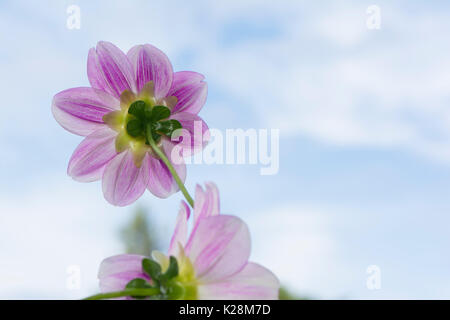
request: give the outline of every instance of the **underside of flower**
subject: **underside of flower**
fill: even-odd
[[[178,273],[174,280],[178,286],[180,286],[182,290],[179,291],[179,297],[176,299],[191,300],[197,300],[197,280],[195,276],[195,271],[192,263],[189,258],[185,255],[183,247],[180,244],[178,254],[176,260],[178,264]],[[154,251],[152,254],[153,258],[161,265],[163,271],[169,269],[170,265],[170,258],[175,259],[172,255],[169,259],[169,257],[158,251]]]
[[[88,52],[87,71],[90,87],[80,87],[64,90],[55,95],[52,102],[52,113],[59,124],[69,132],[85,137],[70,157],[67,174],[79,182],[90,182],[102,180],[102,189],[106,200],[115,206],[125,206],[131,204],[144,194],[146,189],[158,198],[166,198],[180,190],[190,205],[194,203],[185,187],[186,169],[184,158],[192,155],[205,147],[209,138],[208,127],[198,114],[205,103],[207,95],[207,85],[202,74],[190,71],[174,71],[168,57],[159,49],[149,44],[133,46],[126,54],[112,43],[101,41]]]
[[[177,98],[173,96],[160,99],[155,97],[153,80],[144,85],[138,96],[129,90],[125,90],[120,97],[120,110],[107,113],[103,116],[103,120],[109,127],[118,132],[115,142],[115,146],[118,153],[130,149],[133,153],[135,165],[139,168],[141,165],[146,153],[150,153],[154,158],[158,157],[150,146],[150,138],[159,146],[161,145],[161,137],[164,136],[171,138],[175,131],[182,128],[180,122],[174,119],[169,119],[171,111],[177,102]]]
[[[128,282],[125,289],[155,289],[155,294],[151,296],[136,296],[132,298],[170,299],[171,300],[197,300],[197,286],[194,269],[188,257],[184,253],[180,246],[182,254],[177,259],[173,256],[168,257],[162,253],[157,251],[153,252],[153,256],[154,260],[146,258],[142,260],[142,272],[147,275],[151,280],[144,278],[135,278]]]
[[[152,260],[140,255],[126,254],[109,257],[102,262],[98,275],[102,293],[92,297],[98,299],[140,297],[155,299],[194,299],[198,300],[223,299],[274,299],[278,298],[279,282],[273,273],[259,264],[249,261],[250,251],[250,235],[247,225],[240,219],[234,216],[220,214],[219,194],[216,185],[207,182],[205,191],[198,185],[196,189],[192,231],[188,233],[188,221],[191,216],[189,206],[182,202],[168,250],[167,255],[157,251],[152,252]]]

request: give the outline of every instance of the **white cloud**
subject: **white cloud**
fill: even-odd
[[[252,260],[260,263],[272,270],[280,279],[282,285],[293,290],[297,294],[310,296],[318,298],[336,298],[342,295],[345,287],[339,285],[347,272],[342,267],[344,260],[339,255],[339,248],[331,230],[333,223],[333,217],[322,209],[313,208],[294,204],[288,204],[284,206],[271,208],[263,212],[256,212],[246,217],[252,236]]]
[[[342,7],[338,5],[335,5],[320,12],[318,19],[312,19],[311,26],[314,34],[323,37],[327,40],[344,48],[350,46],[356,45],[369,36],[366,26],[366,16],[365,7],[358,4],[351,7]]]
[[[450,149],[450,112],[448,107],[450,87],[450,65],[445,57],[450,45],[442,39],[442,32],[450,27],[446,15],[433,12],[408,12],[400,5],[382,1],[382,30],[372,32],[366,28],[366,7],[357,2],[350,1],[344,4],[315,5],[293,1],[281,6],[271,2],[231,2],[218,4],[200,2],[194,5],[179,2],[169,3],[141,2],[139,11],[135,10],[137,4],[126,2],[112,2],[107,5],[82,3],[82,30],[92,40],[92,44],[101,39],[113,41],[126,51],[135,43],[151,42],[161,47],[174,60],[184,52],[193,52],[192,63],[195,69],[206,74],[208,80],[233,101],[239,101],[239,106],[229,106],[238,114],[242,108],[254,111],[254,124],[280,128],[283,136],[306,135],[332,144],[347,145],[404,148],[437,160],[450,161],[450,153],[441,150]],[[26,59],[27,51],[15,57],[8,69],[13,82],[19,83],[23,71],[16,74],[12,70],[26,69],[31,75],[44,75],[44,81],[36,81],[36,76],[29,80],[42,86],[48,79],[43,68],[52,65],[54,70],[66,69],[70,74],[84,74],[85,57],[80,58],[70,57],[47,37],[44,44],[38,45],[42,31],[26,28],[9,17],[6,22],[20,33],[35,33],[29,46],[47,48],[46,52],[36,51],[33,59]],[[220,37],[238,18],[260,27],[270,21],[280,30],[276,36],[251,38],[228,46],[220,41]],[[30,113],[35,113],[32,101],[25,101]],[[21,86],[14,86],[12,93],[20,95]],[[219,108],[219,104],[210,103],[209,108]],[[53,23],[58,20],[54,11]],[[100,7],[102,15],[95,14]],[[68,38],[77,34],[68,32]]]
[[[399,4],[383,3],[381,12],[387,12],[381,31],[369,31],[365,25],[365,7],[356,5],[322,10],[312,9],[304,20],[298,5],[294,5],[271,11],[272,19],[280,22],[283,32],[280,36],[258,39],[223,48],[213,41],[205,42],[206,50],[199,49],[200,70],[209,70],[211,78],[245,106],[251,107],[264,126],[279,127],[284,135],[306,135],[332,144],[345,145],[403,148],[439,160],[450,162],[449,153],[441,150],[450,149],[450,111],[448,107],[450,87],[450,66],[446,57],[450,45],[442,40],[442,32],[450,27],[447,17],[433,12],[407,12]],[[219,27],[232,20],[233,13],[211,17]],[[252,12],[241,11],[238,15],[252,17]],[[217,29],[209,32],[221,32]]]
[[[119,253],[122,249],[117,240],[117,227],[125,215],[118,216],[118,210],[107,205],[95,184],[87,185],[76,183],[66,178],[61,181],[51,177],[46,177],[45,184],[32,188],[23,188],[22,192],[13,195],[2,193],[0,200],[0,224],[3,230],[0,234],[1,252],[0,280],[2,284],[0,298],[80,298],[97,291],[97,280],[96,275],[100,261],[108,255]],[[67,275],[66,270],[70,265],[78,265],[81,270],[81,290],[71,291],[66,288]]]

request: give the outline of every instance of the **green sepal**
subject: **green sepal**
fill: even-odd
[[[172,119],[168,119],[171,113],[169,108],[162,105],[158,105],[153,107],[149,104],[142,100],[137,100],[131,104],[128,110],[128,121],[126,125],[126,131],[130,136],[135,138],[140,137],[145,137],[147,145],[149,143],[147,135],[147,126],[150,126],[150,130],[152,138],[155,142],[159,142],[162,134],[170,138],[174,131],[182,128],[182,127],[179,121]]]
[[[170,256],[168,269],[166,271],[163,275],[161,275],[160,279],[164,281],[167,281],[177,276],[179,272],[178,264],[176,259],[174,256]]]
[[[155,129],[158,125],[157,123],[150,123],[150,130],[152,137],[152,139],[156,142],[158,142],[160,139],[161,135],[156,132]],[[148,146],[149,144],[149,143],[147,135],[145,133],[146,143]]]
[[[145,102],[141,100],[137,100],[131,104],[128,110],[128,113],[135,116],[138,119],[144,120],[145,118],[146,103]]]
[[[168,299],[170,300],[174,300],[183,299],[181,298],[185,297],[185,288],[177,282],[173,281],[174,282],[171,282],[167,289],[167,293],[166,294]]]
[[[135,278],[128,283],[125,288],[128,289],[148,289],[153,287],[147,282],[147,280],[140,278]],[[143,296],[131,296],[132,298],[139,299],[144,299],[148,297]]]
[[[140,120],[135,119],[128,121],[126,129],[129,135],[133,137],[138,137],[142,135],[144,129],[144,125],[143,124]]]
[[[147,122],[151,122],[152,114],[152,107],[148,104],[146,104],[146,106],[144,110],[145,119]]]
[[[155,127],[154,130],[159,133],[171,137],[174,131],[178,129],[181,129],[182,127],[179,121],[173,119],[169,119],[171,120],[162,121],[155,123]]]
[[[164,106],[159,105],[153,107],[151,113],[151,122],[156,122],[169,117],[171,113],[170,114],[170,109]]]
[[[161,267],[156,261],[149,259],[146,258],[142,260],[142,265],[144,272],[148,274],[152,280],[158,280],[161,274]]]
[[[152,131],[152,133],[151,131],[152,137],[155,142],[159,142],[159,140],[161,136],[161,135],[157,133]]]

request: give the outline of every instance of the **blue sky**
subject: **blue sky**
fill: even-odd
[[[81,184],[66,176],[67,161],[81,138],[64,131],[53,119],[49,108],[53,95],[66,88],[87,85],[86,60],[88,50],[100,40],[112,41],[125,51],[137,43],[151,43],[166,51],[176,70],[194,70],[205,74],[209,87],[208,101],[201,114],[211,128],[280,128],[280,172],[272,176],[259,176],[259,166],[191,165],[188,169],[187,187],[192,191],[196,183],[212,180],[220,187],[223,212],[239,215],[249,224],[253,240],[252,259],[271,268],[291,290],[319,298],[450,298],[449,222],[450,200],[450,59],[446,30],[450,29],[449,4],[445,2],[377,1],[381,11],[381,30],[368,30],[366,24],[368,1],[321,1],[319,5],[309,1],[198,1],[189,3],[181,1],[72,1],[2,1],[0,5],[0,71],[0,86],[4,109],[0,122],[0,275],[0,298],[79,298],[97,291],[96,271],[103,257],[123,252],[116,232],[128,220],[135,205],[151,207],[153,217],[168,243],[181,196],[177,194],[167,200],[159,200],[147,193],[132,207],[116,209],[103,200],[100,183]],[[82,272],[82,288],[70,291],[66,289],[66,267],[79,264]],[[367,290],[366,267],[377,264],[381,270],[381,290]],[[66,29],[67,6],[77,4],[81,10],[81,30]]]

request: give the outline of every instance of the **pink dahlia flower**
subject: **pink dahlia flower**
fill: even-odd
[[[82,87],[65,90],[55,95],[52,105],[52,111],[55,118],[62,127],[71,132],[86,137],[73,153],[68,166],[68,174],[77,181],[89,182],[101,179],[104,196],[112,205],[123,206],[130,204],[139,198],[146,189],[158,197],[164,198],[178,191],[178,187],[167,167],[155,153],[149,144],[146,133],[148,129],[159,148],[170,158],[175,145],[180,144],[180,156],[189,155],[191,150],[201,150],[204,145],[203,139],[198,139],[199,134],[207,136],[207,126],[198,115],[205,102],[207,94],[207,85],[202,74],[188,71],[173,72],[172,66],[166,55],[155,47],[148,44],[134,46],[125,54],[110,42],[100,42],[88,53],[87,72],[91,87]],[[171,161],[181,180],[185,181],[186,171],[185,164],[179,158],[175,161]],[[193,139],[185,139],[185,135],[176,139],[170,139],[174,131],[181,128],[187,131]]]
[[[195,196],[194,221],[191,233],[188,238],[188,220],[190,216],[190,210],[186,203],[182,202],[178,216],[174,233],[171,240],[167,255],[157,251],[152,252],[152,258],[161,266],[161,272],[166,272],[170,264],[169,256],[175,257],[178,264],[178,273],[165,292],[173,292],[177,293],[173,298],[180,299],[278,299],[279,281],[271,271],[258,264],[248,261],[250,253],[250,235],[246,224],[238,217],[227,215],[220,215],[219,198],[218,190],[214,184],[208,183],[205,191],[198,185]],[[104,260],[101,264],[99,272],[100,290],[105,293],[124,290],[131,281],[137,278],[143,279],[147,282],[146,286],[150,286],[153,281],[144,270],[143,261],[146,257],[138,255],[126,254],[111,257]],[[175,286],[179,290],[171,290],[170,286]]]

